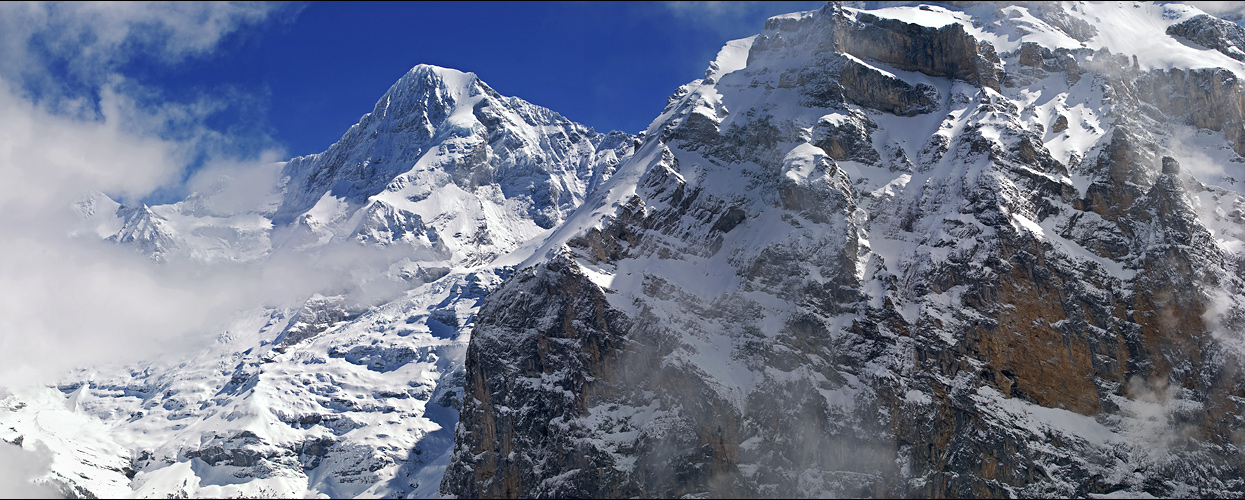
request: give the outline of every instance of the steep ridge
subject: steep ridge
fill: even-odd
[[[1203,13],[1184,5],[1107,4],[911,6],[862,11],[831,3],[820,10],[771,18],[760,36],[728,43],[703,78],[678,90],[635,154],[510,279],[483,301],[466,357],[465,401],[441,492],[459,496],[1084,496],[1088,495],[1237,496],[1245,492],[1239,443],[1242,421],[1242,191],[1234,173],[1241,159],[1241,63],[1212,44],[1203,48],[1168,34]]]
[[[284,238],[300,246],[319,244],[344,232],[382,244],[402,241],[423,246],[443,240],[448,261],[471,264],[484,262],[562,221],[563,216],[581,203],[594,182],[608,177],[611,166],[633,147],[627,134],[600,135],[551,111],[514,98],[503,97],[470,73],[419,65],[397,82],[343,139],[323,153],[290,160],[281,173],[282,200],[273,217],[274,224],[291,224],[295,230]]]
[[[99,193],[77,204],[85,222],[77,233],[131,246],[171,272],[209,273],[240,268],[277,281],[262,284],[302,295],[298,302],[255,304],[203,339],[192,355],[131,366],[91,366],[65,376],[58,387],[0,395],[0,440],[52,453],[52,469],[45,479],[68,496],[420,496],[434,496],[450,449],[462,392],[462,360],[479,300],[512,272],[508,268],[531,253],[523,244],[539,244],[547,229],[557,224],[634,149],[633,136],[619,132],[601,134],[520,99],[503,97],[471,74],[421,64],[402,77],[359,122],[326,152],[262,167],[258,175],[220,178],[177,204],[124,208]],[[301,272],[320,276],[311,286],[283,284],[309,280]],[[247,186],[256,176],[271,180],[269,185]]]

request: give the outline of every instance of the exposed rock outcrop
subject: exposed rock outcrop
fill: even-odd
[[[806,50],[815,46],[814,53],[837,53],[880,62],[904,70],[963,80],[973,84],[998,89],[1002,71],[999,58],[990,44],[980,42],[964,31],[963,26],[953,23],[941,28],[932,28],[860,12],[850,18],[836,2],[830,2],[815,15],[807,15],[801,18],[781,17],[767,21],[764,31],[753,44],[748,56],[750,63],[767,51]]]
[[[1236,60],[1245,60],[1245,29],[1233,22],[1202,14],[1173,25],[1166,29],[1167,34],[1182,37],[1194,43],[1210,49],[1214,49]]]

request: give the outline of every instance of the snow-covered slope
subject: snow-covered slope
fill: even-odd
[[[1223,49],[1190,42],[1212,37],[1221,24],[1189,21],[1202,14],[1194,7],[1176,4],[1094,3],[891,7],[864,12],[832,3],[819,10],[771,18],[757,37],[729,42],[703,78],[678,90],[635,155],[482,305],[467,355],[467,395],[442,493],[463,496],[1158,496],[1239,496],[1245,489],[1238,437],[1243,425],[1241,236],[1239,166],[1242,162],[1241,63]]]

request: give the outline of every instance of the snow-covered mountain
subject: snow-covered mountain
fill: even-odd
[[[448,265],[471,265],[485,262],[553,227],[582,202],[589,191],[611,175],[616,165],[634,148],[632,136],[624,133],[599,134],[554,112],[515,98],[502,97],[471,73],[420,64],[407,73],[340,140],[323,153],[296,158],[282,164],[270,165],[272,181],[266,190],[234,185],[238,182],[226,176],[181,202],[155,207],[122,207],[112,212],[123,223],[109,239],[133,245],[159,263],[171,259],[254,261],[282,249],[301,251],[335,242],[354,240],[381,246],[410,245],[423,260]]]
[[[466,400],[441,492],[465,497],[704,496],[1240,496],[1245,490],[1242,471],[1241,240],[1242,93],[1231,31],[1188,5],[1135,3],[910,6],[861,11],[832,3],[819,10],[771,18],[757,37],[729,42],[703,78],[679,89],[635,155],[480,307],[466,361]]]
[[[76,496],[777,496],[1239,496],[1245,493],[1241,435],[1245,435],[1245,338],[1245,188],[1238,180],[1245,150],[1244,30],[1182,3],[956,3],[855,9],[833,2],[818,10],[770,18],[759,35],[727,43],[702,78],[680,88],[641,135],[599,134],[518,99],[502,97],[470,74],[422,65],[407,74],[327,152],[272,166],[271,187],[240,198],[228,181],[169,206],[121,207],[101,195],[80,202],[81,233],[131,245],[161,265],[225,263],[262,269],[284,259],[305,259],[347,276],[296,305],[255,304],[194,357],[133,366],[83,368],[55,387],[0,399],[0,440],[53,453],[49,482]],[[334,267],[339,255],[371,255],[362,263]],[[387,293],[359,293],[360,283],[386,283]]]
[[[7,397],[0,418],[0,438],[35,449],[45,446],[54,452],[51,482],[72,496],[300,496],[313,492],[334,497],[435,495],[448,456],[462,391],[462,362],[478,301],[511,272],[502,257],[526,244],[536,244],[632,153],[635,138],[625,133],[602,134],[520,99],[501,96],[472,74],[421,64],[404,76],[327,152],[263,167],[271,171],[237,180],[224,175],[181,202],[158,206],[121,206],[99,193],[76,204],[84,223],[75,231],[130,246],[160,265],[211,273],[225,265],[262,274],[269,281],[307,281],[305,301],[294,304],[257,303],[239,315],[195,356],[122,367],[89,367],[70,375],[55,389]],[[255,187],[253,177],[272,179],[270,185]],[[329,275],[328,279],[308,279],[307,273]]]

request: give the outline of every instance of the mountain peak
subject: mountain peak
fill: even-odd
[[[468,89],[478,82],[482,84],[476,74],[472,72],[465,72],[455,69],[426,64],[419,64],[410,69],[406,74],[395,83],[392,87],[408,87],[415,85],[426,88],[443,87],[450,89]]]
[[[457,77],[468,76],[475,79],[476,75],[472,72],[465,72],[457,69],[422,63],[416,65],[409,70],[407,74],[426,74],[435,75],[439,77]]]
[[[414,67],[393,84],[387,92],[378,100],[373,112],[361,119],[360,125],[366,123],[369,119],[387,119],[390,113],[390,109],[416,111],[424,110],[432,113],[428,115],[429,120],[435,121],[441,112],[451,112],[455,108],[469,101],[474,105],[474,97],[486,94],[499,98],[500,96],[480,80],[474,73],[424,64],[420,64]]]
[[[431,193],[451,184],[458,190],[449,197],[472,196],[481,187],[510,204],[505,213],[514,212],[525,229],[496,220],[494,225],[510,227],[504,233],[487,235],[476,222],[448,230],[450,235],[481,234],[480,240],[508,248],[517,242],[518,235],[549,228],[584,199],[588,187],[625,153],[618,151],[596,153],[605,136],[586,126],[569,121],[557,113],[516,98],[502,96],[470,72],[422,64],[409,69],[377,102],[375,107],[325,152],[292,160],[284,168],[283,200],[272,221],[283,226],[323,202],[323,208],[343,203],[339,209],[353,213],[384,192],[398,198],[395,202],[418,214],[421,210],[444,211],[429,202],[428,207],[416,209]],[[434,219],[434,212],[426,212],[425,219]],[[479,206],[474,201],[463,206]]]

